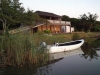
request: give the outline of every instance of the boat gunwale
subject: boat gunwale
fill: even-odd
[[[75,45],[80,44],[85,41],[82,39],[81,40],[77,40],[68,42],[62,43],[58,43],[54,46],[59,46],[57,47],[64,46]]]

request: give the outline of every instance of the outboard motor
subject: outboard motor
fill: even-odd
[[[57,44],[54,40],[54,45],[57,46],[60,44],[58,42]]]
[[[41,44],[41,48],[42,46],[43,48],[46,47],[46,43],[44,42],[42,42]]]

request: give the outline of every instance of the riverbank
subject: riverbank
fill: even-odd
[[[38,50],[37,51],[37,47],[41,44],[40,43],[44,41],[48,44],[53,44],[55,42],[65,42],[73,40],[73,38],[76,39],[80,39],[82,38],[89,42],[94,40],[95,39],[97,38],[92,38],[90,39],[89,37],[97,36],[100,35],[100,33],[80,33],[64,34],[53,34],[49,36],[50,35],[38,34],[40,33],[30,34],[26,34],[20,33],[18,34],[10,35],[7,37],[2,35],[0,38],[0,42],[1,40],[0,45],[0,66],[17,66],[21,67],[26,64],[33,64],[37,66],[46,64],[49,60],[49,53],[46,52],[48,51],[42,48]],[[73,36],[75,35],[77,34],[77,36]]]

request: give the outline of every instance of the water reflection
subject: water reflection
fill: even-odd
[[[50,54],[51,60],[49,64],[48,63],[48,67],[46,66],[45,66],[38,68],[37,73],[34,75],[47,75],[52,72],[52,69],[54,65],[54,63],[56,63],[60,61],[66,57],[72,56],[76,55],[83,54],[83,52],[81,48],[78,48],[78,49],[70,51],[63,52],[55,53]]]
[[[97,52],[99,49],[100,48],[92,48],[92,46],[88,44],[85,44],[81,47],[83,48],[79,48],[75,50],[64,52],[51,54],[50,57],[51,57],[51,61],[49,61],[49,63],[43,66],[38,68],[34,68],[34,65],[28,66],[27,65],[24,67],[20,68],[16,67],[12,67],[0,68],[0,75],[51,75],[52,72],[52,75],[73,75],[72,72],[73,73],[76,73],[76,74],[73,74],[75,75],[82,75],[82,74],[81,72],[85,73],[84,72],[89,70],[89,67],[88,70],[86,66],[86,69],[84,65],[87,65],[87,60],[81,59],[83,58],[88,59],[86,58],[91,58],[88,60],[97,59],[98,59],[99,56]],[[59,66],[61,67],[59,68],[63,67],[62,68],[61,70],[60,68],[59,71],[62,70],[60,71],[62,72],[58,72],[58,71]],[[78,74],[76,72],[80,72],[78,70],[82,71],[79,73],[81,74]],[[62,74],[58,74],[60,73],[63,72],[62,71],[64,72]],[[73,65],[75,68],[76,69],[73,69]],[[91,64],[90,61],[88,65]],[[96,64],[94,65],[97,65],[97,61]],[[91,65],[90,67],[92,67]]]
[[[54,53],[51,54],[51,60],[53,57],[54,60],[57,59],[66,57],[75,55],[79,54],[83,54],[84,53],[81,48],[80,48],[73,50],[64,52]]]
[[[82,49],[84,53],[84,55],[83,53],[81,57],[84,57],[86,60],[88,57],[90,62],[92,59],[98,59],[99,55],[98,56],[97,51],[100,49],[94,48],[90,45],[91,44],[85,43],[82,47]]]
[[[51,70],[51,66],[48,65],[37,69],[34,69],[34,66],[31,66],[29,67],[30,66],[21,68],[17,67],[12,67],[0,68],[0,75],[47,75]]]
[[[52,65],[47,65],[49,66],[44,66],[37,69],[37,72],[33,75],[45,75],[49,74],[52,70]]]
[[[63,59],[65,58],[63,57],[72,56],[78,54],[83,54],[83,50],[82,52],[81,48],[71,51],[64,52],[52,54],[49,56],[51,56],[51,60],[48,62],[50,63],[45,65],[45,66],[37,68],[38,69],[34,68],[34,66],[30,65],[32,66],[27,65],[29,66],[26,65],[25,67],[18,68],[20,67],[12,67],[0,68],[0,75],[45,75],[49,74],[52,70],[53,64],[62,60]],[[53,59],[53,60],[52,61],[52,59]]]

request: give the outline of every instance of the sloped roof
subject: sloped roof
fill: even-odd
[[[41,16],[47,16],[56,17],[60,17],[58,18],[62,17],[53,13],[41,11],[36,11],[37,14]]]

